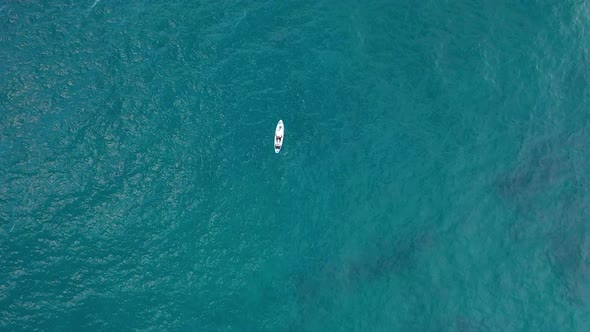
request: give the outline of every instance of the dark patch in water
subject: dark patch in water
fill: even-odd
[[[549,258],[554,272],[563,279],[566,284],[566,296],[572,303],[585,304],[590,295],[590,261],[588,256],[590,253],[590,239],[588,235],[588,221],[589,217],[588,210],[589,202],[586,195],[578,194],[562,203],[558,211],[555,219],[557,226],[555,230],[551,235]]]
[[[571,135],[569,139],[562,139],[558,137],[538,143],[523,153],[523,158],[513,170],[499,176],[494,183],[497,193],[518,213],[518,218],[511,231],[516,244],[523,239],[546,239],[539,243],[547,243],[548,258],[554,272],[563,280],[565,295],[571,303],[584,303],[590,295],[590,266],[587,258],[590,248],[587,223],[590,216],[588,209],[590,202],[586,182],[586,176],[577,175],[575,170],[583,168],[574,161],[584,161],[585,157],[580,154],[583,143],[579,139],[585,135]]]
[[[424,232],[406,240],[387,238],[378,240],[373,245],[369,245],[364,248],[364,252],[357,257],[350,259],[338,259],[328,260],[316,269],[304,274],[294,275],[293,281],[300,309],[295,326],[304,322],[307,317],[318,317],[318,306],[325,308],[333,305],[337,294],[356,291],[364,286],[385,278],[390,278],[409,270],[414,267],[421,252],[434,245],[433,232]]]
[[[376,248],[377,254],[374,254],[370,251],[366,253],[347,267],[347,271],[348,279],[354,281],[361,283],[368,282],[400,273],[402,271],[413,267],[416,261],[416,255],[427,246],[432,245],[432,235],[429,233],[422,234],[414,238],[407,242],[401,241],[380,242]]]
[[[505,174],[500,175],[496,180],[494,184],[501,196],[505,199],[522,203],[528,201],[536,195],[563,181],[563,176],[568,167],[563,157],[563,152],[558,152],[550,142],[543,142],[535,145],[526,153],[524,159],[519,163],[515,169]]]

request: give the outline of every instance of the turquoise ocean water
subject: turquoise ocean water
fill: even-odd
[[[586,1],[164,1],[0,1],[0,331],[590,331],[590,2]],[[278,156],[273,150],[273,132],[279,118],[286,123],[285,145]]]

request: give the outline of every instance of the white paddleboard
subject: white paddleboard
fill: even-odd
[[[282,147],[284,140],[284,125],[282,120],[279,120],[278,124],[277,124],[275,132],[274,141],[275,153],[279,153]]]

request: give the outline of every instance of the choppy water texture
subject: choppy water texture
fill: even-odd
[[[0,330],[291,331],[588,331],[590,326],[590,235],[589,154],[590,4],[586,1],[295,1],[0,1]],[[273,152],[273,131],[280,117],[286,122],[285,144],[279,156]]]

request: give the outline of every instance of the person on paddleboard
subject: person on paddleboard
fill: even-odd
[[[277,143],[275,144],[275,148],[278,149],[282,148],[281,147],[280,142],[281,144],[282,137],[281,135],[277,135],[276,138]]]
[[[274,143],[275,149],[275,153],[279,153],[283,144],[284,132],[284,126],[282,120],[279,120],[275,132]]]

